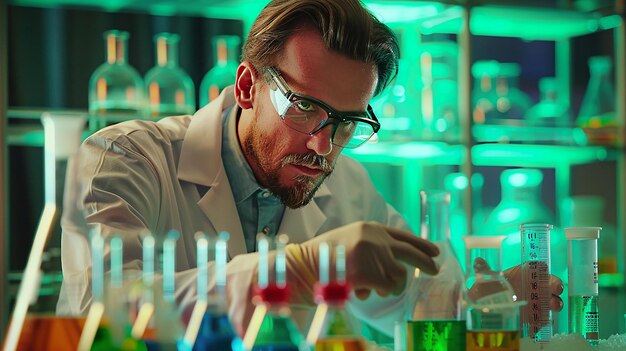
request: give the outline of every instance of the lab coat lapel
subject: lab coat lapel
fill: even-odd
[[[178,170],[179,179],[205,186],[209,188],[205,195],[198,201],[198,205],[210,221],[216,231],[227,231],[231,234],[228,246],[229,256],[233,257],[247,252],[243,232],[229,182],[226,175],[221,156],[222,128],[222,114],[225,109],[235,104],[233,91],[231,87],[225,89],[218,98],[197,112],[192,119],[183,143]],[[236,113],[235,108],[232,113]]]
[[[314,237],[318,232],[320,228],[326,221],[326,216],[318,204],[318,201],[324,197],[332,195],[326,184],[322,184],[311,202],[302,208],[296,209],[286,208],[278,233],[283,234],[288,234],[291,242],[296,243],[300,243],[308,240]]]

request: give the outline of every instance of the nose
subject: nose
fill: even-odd
[[[331,124],[327,125],[316,133],[308,137],[307,144],[306,143],[307,148],[313,151],[318,155],[325,156],[332,152],[333,145],[331,139],[333,131],[333,128]]]

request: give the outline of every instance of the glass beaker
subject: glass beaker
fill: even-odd
[[[592,345],[597,345],[599,337],[598,281],[598,257],[597,242],[600,236],[601,227],[569,227],[565,229],[568,244],[568,278],[569,284],[568,288],[569,308],[569,332],[583,335]]]
[[[239,63],[238,57],[239,49],[239,45],[241,40],[238,36],[230,35],[221,35],[213,38],[215,62],[213,67],[206,73],[201,82],[199,93],[199,107],[201,108],[217,97],[225,87],[229,86],[235,83],[236,73]]]
[[[484,234],[495,235],[508,235],[503,244],[504,255],[503,260],[503,268],[508,268],[520,263],[520,246],[519,225],[526,223],[550,223],[555,222],[552,213],[543,202],[541,198],[541,184],[543,180],[543,173],[537,169],[509,169],[502,172],[501,177],[501,200],[488,217],[484,229]]]
[[[589,81],[584,95],[576,122],[578,126],[583,127],[595,128],[614,125],[616,121],[615,108],[615,92],[611,75],[612,65],[611,57],[605,56],[594,56],[589,58],[588,62],[590,74]]]
[[[33,241],[27,263],[22,276],[9,326],[4,343],[4,350],[32,350],[48,348],[55,349],[76,349],[84,322],[83,317],[55,316],[55,310],[61,287],[62,279],[60,249],[61,245],[60,220],[63,207],[64,192],[67,171],[72,165],[71,159],[78,149],[82,139],[82,133],[85,127],[85,115],[65,112],[44,112],[41,117],[44,130],[44,208]],[[70,169],[69,174],[77,169]]]
[[[501,272],[501,247],[504,236],[465,236],[467,262],[465,299],[467,303],[467,350],[490,350],[515,351],[519,350],[520,333],[519,328],[519,308],[525,303],[517,302],[517,298],[512,287]]]
[[[465,261],[465,252],[463,244],[463,239],[468,233],[466,212],[463,206],[464,192],[467,188],[469,183],[464,173],[450,173],[444,178],[445,190],[450,193],[450,240],[454,250],[464,271],[466,270]]]
[[[525,116],[526,123],[531,126],[548,126],[552,127],[567,126],[569,122],[568,105],[559,99],[557,89],[556,79],[553,77],[544,77],[539,80],[540,101],[529,109],[526,113]]]
[[[114,30],[104,32],[106,61],[96,69],[90,77],[89,86],[90,129],[98,129],[113,123],[141,117],[144,110],[145,98],[143,81],[138,72],[127,61],[127,41],[129,37],[129,32]]]
[[[444,41],[440,42],[426,42],[421,44],[420,63],[420,102],[423,140],[435,140],[458,141],[460,136],[458,106],[458,83],[457,79],[458,61],[458,45],[453,42]]]
[[[175,115],[193,114],[195,110],[195,89],[194,84],[191,78],[178,64],[178,49],[179,35],[171,33],[158,33],[154,38],[156,53],[156,65],[147,72],[145,76],[145,85],[148,96],[147,107],[147,117],[156,118]]]
[[[434,276],[427,275],[416,269],[414,282],[408,289],[407,297],[409,315],[407,319],[407,351],[460,350],[465,348],[466,338],[465,317],[463,301],[464,281],[464,273],[450,242],[449,208],[450,204],[450,193],[439,190],[420,191],[421,203],[421,237],[434,243],[440,248],[440,254],[434,259],[440,268],[439,273]]]
[[[522,324],[522,337],[529,337],[539,342],[548,342],[552,336],[552,312],[550,306],[551,293],[550,284],[551,265],[550,260],[550,232],[553,226],[549,224],[537,224],[532,223],[520,225],[520,231],[522,266],[522,298],[527,302],[528,306],[522,310],[521,318]]]

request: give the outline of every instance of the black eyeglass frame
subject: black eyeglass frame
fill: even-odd
[[[340,123],[353,121],[366,123],[372,126],[373,132],[370,136],[361,143],[351,147],[344,145],[339,147],[354,148],[360,146],[366,142],[375,134],[380,130],[380,124],[370,104],[367,105],[366,112],[341,112],[336,110],[319,99],[292,91],[284,80],[282,76],[275,67],[267,67],[263,69],[263,73],[268,84],[274,83],[284,97],[291,103],[301,100],[310,101],[320,106],[326,113],[328,117],[316,128],[313,131],[305,132],[289,127],[303,134],[313,135],[317,133],[328,125],[333,125],[333,131],[331,141],[332,142],[337,127]],[[281,118],[284,122],[284,114],[281,114]]]

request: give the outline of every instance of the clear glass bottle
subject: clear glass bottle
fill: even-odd
[[[430,140],[458,141],[460,136],[458,106],[458,83],[457,79],[458,61],[458,46],[455,42],[443,41],[422,43],[420,57],[420,98],[421,118],[423,127],[422,134],[423,139]]]
[[[588,84],[582,101],[577,120],[577,125],[583,127],[595,128],[613,125],[616,123],[615,107],[615,92],[611,75],[612,65],[611,57],[606,56],[595,56],[590,58],[588,62],[589,66],[590,76]]]
[[[472,66],[472,74],[474,78],[474,86],[472,90],[471,98],[473,121],[477,124],[484,124],[489,121],[502,119],[503,115],[496,109],[497,100],[496,89],[496,78],[500,69],[500,63],[494,60],[476,61]]]
[[[462,173],[450,173],[444,178],[445,190],[450,193],[450,233],[452,246],[464,271],[466,269],[465,262],[465,252],[463,244],[463,237],[468,235],[467,224],[467,219],[466,212],[463,206],[464,193],[469,184],[466,176]]]
[[[467,303],[467,351],[489,350],[518,351],[519,347],[520,336],[519,329],[519,309],[523,303],[517,302],[517,298],[512,287],[501,272],[501,247],[504,236],[471,236],[465,237],[467,264],[465,299]]]
[[[520,252],[519,226],[524,223],[554,223],[554,216],[551,211],[543,202],[541,196],[541,186],[543,179],[543,173],[537,169],[509,169],[502,172],[501,177],[501,200],[488,217],[484,229],[484,233],[496,235],[507,235],[503,245],[504,254],[503,263],[504,269],[521,263]]]
[[[546,126],[550,127],[567,126],[569,123],[569,117],[567,104],[559,100],[558,95],[556,81],[555,77],[544,77],[539,80],[540,101],[529,109],[526,113],[525,116],[526,123],[531,126]]]
[[[569,284],[568,288],[569,306],[569,332],[583,335],[592,345],[597,345],[599,337],[598,281],[598,255],[597,242],[600,236],[601,227],[570,227],[565,229],[568,242],[568,276]]]
[[[214,66],[206,73],[201,82],[199,94],[199,107],[201,108],[217,97],[225,87],[229,86],[235,83],[236,71],[239,64],[238,56],[239,50],[239,45],[241,40],[238,36],[228,35],[221,35],[213,38],[215,61]]]
[[[349,298],[351,288],[345,279],[346,270],[345,261],[345,249],[344,245],[323,242],[319,247],[319,270],[320,274],[319,281],[315,287],[315,300],[317,307],[307,337],[308,344],[316,351],[366,351],[365,343],[359,332],[360,328],[353,317],[348,314],[345,305]]]
[[[144,109],[145,101],[144,85],[141,76],[127,61],[127,43],[129,36],[128,32],[116,30],[111,30],[104,33],[105,44],[106,62],[98,67],[93,73],[89,82],[89,111],[91,115],[90,128],[100,128],[119,121],[141,117]]]
[[[532,106],[532,101],[526,93],[519,89],[519,79],[521,72],[520,64],[515,63],[500,63],[499,71],[496,80],[496,85],[495,89],[497,97],[496,104],[496,110],[503,114],[505,119],[510,120],[522,120],[528,110]]]
[[[414,282],[408,289],[408,300],[415,299],[407,309],[409,313],[407,325],[407,351],[461,350],[465,348],[466,340],[465,314],[463,296],[465,278],[460,264],[450,242],[450,232],[449,215],[450,193],[439,190],[420,191],[421,201],[421,236],[437,245],[441,252],[435,259],[440,268],[439,273],[433,277],[422,273],[416,268]]]
[[[156,65],[147,72],[145,76],[145,85],[148,96],[147,107],[147,116],[151,118],[157,118],[167,116],[187,114],[194,114],[196,105],[195,102],[195,89],[194,84],[191,78],[178,64],[178,49],[179,35],[171,33],[160,33],[154,36],[156,52]]]

